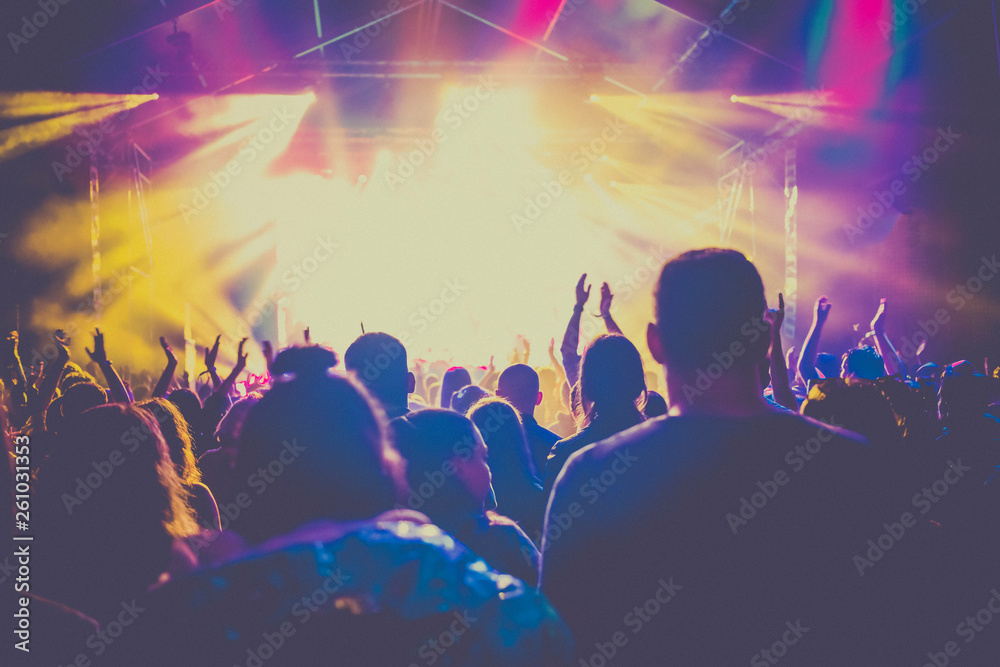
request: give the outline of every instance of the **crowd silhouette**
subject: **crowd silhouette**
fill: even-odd
[[[53,335],[60,356],[42,368],[23,368],[18,331],[5,339],[2,423],[9,463],[0,472],[6,531],[13,535],[24,483],[29,483],[33,535],[30,585],[17,605],[31,609],[31,665],[373,665],[776,665],[996,665],[1000,587],[997,497],[1000,427],[996,373],[960,359],[909,366],[891,344],[891,313],[884,299],[855,347],[831,353],[820,348],[831,300],[819,297],[802,347],[782,348],[783,297],[774,293],[770,310],[758,269],[738,251],[710,248],[683,253],[663,265],[645,335],[628,337],[611,316],[614,294],[604,282],[597,313],[606,330],[581,346],[581,328],[591,289],[581,275],[558,355],[553,337],[543,362],[532,362],[530,342],[522,341],[506,366],[461,367],[409,357],[401,341],[386,333],[364,333],[342,352],[310,344],[276,350],[261,342],[269,377],[252,386],[240,383],[250,352],[244,338],[228,375],[218,373],[219,338],[205,348],[203,380],[177,376],[177,359],[165,338],[163,372],[131,372],[126,383],[107,354],[128,344],[95,333],[89,364],[73,364],[62,332]],[[642,346],[662,368],[665,388],[643,363]],[[30,443],[30,464],[23,470],[18,443]]]

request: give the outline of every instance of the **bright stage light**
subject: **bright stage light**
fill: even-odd
[[[600,101],[600,97],[596,94],[591,94],[589,98],[590,102],[596,102]]]

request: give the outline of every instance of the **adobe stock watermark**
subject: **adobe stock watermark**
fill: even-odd
[[[955,633],[964,640],[964,644],[968,645],[984,632],[991,623],[995,616],[1000,616],[1000,591],[993,587],[989,592],[990,596],[984,606],[973,615],[969,615],[956,626]],[[957,657],[961,652],[961,645],[956,641],[950,640],[943,646],[941,651],[932,651],[927,653],[928,661],[921,667],[945,667],[950,664],[952,658]]]
[[[500,84],[492,74],[480,76],[479,83],[473,92],[456,102],[439,114],[435,127],[427,137],[414,140],[415,149],[400,155],[397,164],[385,172],[385,181],[392,192],[408,179],[435,154],[438,148],[448,137],[449,132],[457,130],[490,99]],[[441,127],[441,123],[448,123],[448,128]]]
[[[579,663],[581,667],[604,667],[610,663],[623,648],[627,646],[631,639],[642,631],[676,596],[683,589],[682,585],[674,582],[673,577],[666,579],[661,578],[656,582],[659,586],[653,593],[651,597],[641,604],[636,606],[623,617],[623,625],[631,631],[631,637],[623,630],[619,630],[613,633],[608,641],[603,642],[599,641],[594,644],[595,651],[588,656],[581,657]],[[585,650],[581,647],[580,651],[582,655]]]
[[[843,229],[848,241],[853,244],[878,220],[890,210],[897,197],[904,195],[909,187],[906,180],[896,177],[885,191],[875,190],[871,202],[866,206],[859,206],[857,210],[858,216],[853,224],[844,224]],[[936,137],[932,143],[920,153],[912,155],[901,167],[901,176],[909,176],[909,183],[916,183],[940,158],[944,154],[949,151],[962,136],[949,128],[938,128]]]
[[[357,32],[349,40],[345,39],[337,43],[344,59],[349,61],[368,47],[382,32],[391,22],[393,17],[391,15],[401,8],[400,0],[390,0],[383,9],[373,9],[370,13],[373,19],[364,29]]]
[[[30,15],[24,15],[21,19],[20,29],[17,33],[10,31],[7,35],[8,40],[15,55],[19,53],[20,49],[38,34],[41,29],[48,25],[49,21],[58,15],[62,6],[69,4],[70,0],[37,0],[37,4],[40,10]]]
[[[291,613],[299,622],[300,627],[305,624],[335,597],[352,578],[344,573],[339,567],[325,578],[321,584],[308,595],[304,596],[292,606]],[[280,622],[273,632],[263,632],[258,640],[254,640],[255,645],[246,650],[245,667],[261,667],[275,656],[280,649],[295,635],[298,629],[290,620]]]
[[[457,644],[465,633],[469,631],[474,623],[478,621],[478,617],[474,616],[466,609],[461,612],[457,611],[452,612],[453,620],[449,623],[448,627],[436,636],[424,642],[418,649],[417,653],[428,666],[436,664],[449,649]],[[409,667],[420,667],[415,663],[411,663]]]
[[[719,16],[706,24],[706,28],[697,39],[688,37],[689,46],[684,53],[673,53],[674,66],[679,71],[683,71],[684,64],[699,58],[713,43],[715,38],[723,34],[726,26],[731,26],[737,18],[734,9],[743,12],[751,4],[751,0],[739,0],[738,4],[728,6]]]
[[[963,465],[961,458],[947,461],[947,466],[941,478],[924,487],[911,498],[911,505],[920,511],[918,516],[909,511],[901,513],[898,522],[883,523],[884,532],[873,539],[869,539],[866,545],[867,549],[863,555],[854,555],[852,561],[861,577],[886,555],[897,543],[901,541],[908,531],[917,525],[917,517],[925,515],[948,494],[950,489],[965,477],[965,473],[971,471],[972,467]]]
[[[557,25],[573,16],[580,7],[588,1],[586,0],[566,0],[563,5],[561,11],[557,13],[551,9],[545,12],[545,23],[550,25],[554,18]]]
[[[234,159],[229,161],[224,168],[217,172],[210,172],[210,181],[203,186],[194,188],[190,205],[181,203],[179,210],[185,222],[190,223],[192,218],[201,214],[233,181],[241,172],[244,167],[250,163],[270,144],[276,139],[279,134],[295,121],[297,115],[288,112],[286,108],[273,110],[266,125],[249,138],[246,145],[242,148]]]
[[[291,264],[281,275],[281,280],[288,290],[276,289],[264,297],[256,297],[245,311],[238,316],[234,329],[235,335],[225,332],[226,340],[237,344],[241,339],[251,337],[253,331],[265,318],[270,317],[296,292],[319,271],[323,264],[331,258],[335,251],[341,248],[341,244],[332,240],[330,235],[316,236],[316,244],[311,251]]]
[[[737,359],[743,356],[749,349],[742,340],[736,340],[729,344],[728,348],[720,351],[713,352],[713,361],[704,368],[696,369],[694,385],[686,383],[681,387],[686,401],[691,405],[696,398],[703,396],[705,392],[709,391],[716,381],[720,378],[735,365]],[[763,316],[755,316],[741,326],[740,332],[749,345],[753,345],[770,331],[770,325],[764,321]]]
[[[802,625],[801,620],[797,619],[794,624],[790,621],[785,622],[785,629],[780,638],[773,642],[769,648],[761,650],[752,657],[750,661],[751,667],[766,667],[777,664],[788,653],[790,648],[796,645],[810,629]]]
[[[123,133],[120,125],[133,110],[125,109],[117,114],[105,118],[93,125],[91,130],[79,125],[72,132],[80,139],[67,145],[63,161],[53,161],[51,167],[58,181],[62,182],[65,176],[73,171],[84,162],[84,158],[106,152],[100,147],[106,139],[110,140]],[[131,93],[137,95],[145,95],[152,94],[169,75],[157,65],[145,67],[145,75],[139,85],[132,88]]]
[[[609,465],[598,475],[583,483],[578,490],[579,496],[587,500],[587,504],[592,506],[610,489],[614,486],[639,459],[631,453],[630,449],[626,448],[616,452]],[[584,516],[587,508],[581,502],[574,500],[565,505],[565,512],[553,505],[547,514],[543,531],[536,531],[533,543],[539,545],[539,553],[543,554],[557,541],[570,530],[574,523]],[[534,564],[533,556],[534,552],[525,544],[521,549],[522,556],[528,565]]]
[[[890,22],[881,18],[877,21],[877,25],[884,39],[888,40],[899,30],[907,25],[928,0],[902,0],[902,2],[895,2],[891,3],[892,9],[892,14]]]
[[[989,257],[982,256],[980,265],[966,281],[957,284],[944,295],[947,302],[956,312],[961,310],[983,290],[986,284],[1000,272],[1000,264],[995,253]],[[931,318],[917,320],[917,329],[910,334],[902,337],[902,341],[898,346],[897,352],[903,361],[911,363],[917,360],[916,352],[920,345],[928,342],[939,334],[943,327],[952,321],[952,314],[947,308],[937,308]]]
[[[739,529],[748,525],[778,494],[781,488],[789,484],[793,475],[799,472],[821,452],[824,445],[832,440],[833,433],[830,427],[841,427],[832,421],[829,423],[825,422],[815,435],[801,444],[796,445],[786,453],[784,460],[791,470],[791,474],[781,467],[764,481],[756,480],[756,489],[748,495],[741,496],[738,509],[734,512],[727,513],[724,519],[735,536]]]
[[[526,197],[524,205],[520,211],[511,214],[510,219],[516,231],[521,233],[540,218],[545,210],[549,209],[578,176],[586,172],[593,163],[601,159],[611,145],[619,140],[625,132],[625,125],[621,119],[616,117],[607,121],[599,134],[588,142],[577,147],[570,155],[570,161],[576,170],[562,169],[555,179],[541,183],[540,191],[535,195]]]
[[[228,499],[220,498],[218,504],[221,532],[212,532],[207,535],[202,533],[189,538],[189,544],[194,554],[199,555],[205,549],[211,546],[253,503],[255,498],[260,496],[285,472],[286,468],[296,462],[307,448],[300,444],[294,438],[289,442],[284,440],[282,448],[276,457],[265,466],[250,474],[245,481],[244,488],[251,488],[256,492],[254,497],[244,490],[240,490]],[[213,529],[213,526],[201,526],[206,529]]]
[[[112,644],[123,635],[127,628],[133,624],[146,609],[137,605],[137,601],[133,599],[129,601],[120,603],[121,610],[110,620],[101,624],[101,628],[95,633],[90,634],[85,641],[85,646],[93,651],[93,656],[98,657],[105,653]],[[68,662],[67,666],[71,665],[81,667],[88,667],[92,663],[86,652],[81,652],[76,655],[72,661]]]
[[[412,312],[407,321],[410,326],[419,334],[423,333],[436,321],[469,289],[468,285],[464,285],[456,278],[446,280],[438,296]],[[405,348],[409,348],[413,339],[412,330],[406,330],[395,336]]]
[[[142,443],[155,436],[144,421],[141,425],[132,426],[130,430],[123,433],[120,438],[120,443],[128,449],[124,454],[121,449],[113,449],[105,459],[96,460],[91,463],[92,470],[75,478],[76,485],[72,494],[65,492],[60,496],[68,515],[72,515],[76,508],[83,505],[95,492],[109,480],[119,467],[125,463],[125,453],[134,453]],[[158,424],[162,424],[166,419],[168,415],[161,407],[155,405],[145,409],[146,413],[154,417]]]
[[[408,485],[408,495],[406,505],[397,502],[396,509],[405,509],[420,510],[428,500],[444,486],[448,478],[457,474],[457,468],[451,459],[446,459],[437,470],[424,472],[424,479],[415,488]],[[374,365],[371,360],[366,359],[364,368],[360,373],[369,381],[374,381],[383,370],[388,367],[390,357],[398,356],[401,351],[383,344],[384,354],[377,355]],[[497,432],[511,417],[511,413],[503,411],[497,405],[487,408],[489,413],[480,432],[487,435]],[[452,444],[452,456],[467,462],[472,458],[476,444],[472,436],[466,436]]]

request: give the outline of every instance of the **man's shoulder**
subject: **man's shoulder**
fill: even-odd
[[[823,443],[860,452],[869,448],[869,444],[866,438],[841,426],[834,420],[828,423],[791,412],[775,411],[750,417],[674,417],[662,416],[649,420],[575,452],[564,468],[578,470],[604,466],[608,460],[625,455],[632,456],[642,452],[655,453],[655,459],[688,458],[721,446],[760,447],[769,448],[801,443],[813,438]]]
[[[532,420],[529,422],[525,423],[525,427],[526,433],[529,439],[545,442],[551,446],[560,441],[560,436],[538,424],[537,421]]]

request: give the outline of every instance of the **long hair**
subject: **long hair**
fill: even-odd
[[[619,416],[631,416],[638,411],[639,400],[645,395],[645,377],[639,352],[626,337],[616,334],[602,334],[594,339],[584,351],[580,365],[580,396],[585,426],[589,424],[600,416],[613,419]]]
[[[401,460],[387,437],[384,413],[358,381],[342,373],[332,371],[328,373],[300,373],[289,380],[276,383],[250,410],[240,432],[232,493],[248,493],[251,503],[232,524],[235,531],[254,543],[287,533],[306,522],[324,519],[347,521],[368,519],[393,507],[403,488]]]
[[[493,478],[493,484],[501,508],[505,490],[518,492],[541,482],[540,478],[530,451],[528,440],[519,416],[515,408],[505,399],[498,397],[490,397],[479,400],[470,410],[468,416],[479,430],[489,451],[489,463]]]
[[[90,613],[105,603],[117,604],[128,595],[136,595],[153,583],[168,568],[174,539],[198,532],[185,489],[179,478],[158,425],[148,412],[134,405],[111,404],[92,408],[66,423],[53,452],[38,473],[34,495],[38,519],[34,523],[40,543],[39,592]]]
[[[201,482],[201,475],[194,453],[194,445],[190,427],[181,412],[173,403],[161,397],[146,400],[139,403],[139,407],[146,410],[158,423],[161,431],[167,444],[171,459],[174,463],[179,477],[183,483],[190,486]]]

